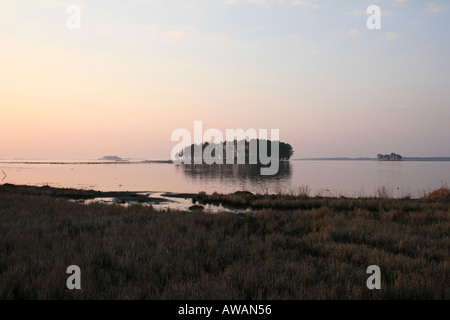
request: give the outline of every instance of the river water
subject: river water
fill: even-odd
[[[204,191],[208,193],[217,192],[226,193],[244,190],[255,192],[307,192],[311,195],[356,197],[365,196],[375,196],[381,188],[392,197],[411,196],[413,199],[444,185],[450,185],[450,161],[406,161],[394,162],[362,161],[325,161],[291,161],[287,163],[280,163],[280,171],[274,176],[262,176],[258,167],[254,165],[177,165],[166,163],[121,163],[107,164],[103,163],[91,164],[67,161],[63,163],[26,163],[19,161],[4,161],[0,163],[0,184],[6,183],[30,185],[93,189],[101,191],[182,192],[193,193]]]

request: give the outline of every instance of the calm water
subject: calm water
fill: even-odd
[[[195,192],[204,191],[211,193],[215,191],[225,193],[243,190],[254,192],[267,192],[289,191],[301,186],[307,185],[311,191],[309,195],[340,196],[348,196],[352,197],[376,195],[377,189],[384,186],[391,196],[398,197],[409,195],[416,197],[444,185],[450,185],[450,162],[406,161],[398,162],[356,161],[293,161],[280,165],[280,172],[274,176],[261,176],[258,166],[240,165],[204,166],[200,165],[178,166],[172,164],[156,163],[121,164],[25,164],[16,162],[0,163],[0,169],[8,175],[2,182],[4,175],[0,170],[0,184],[5,183],[93,189],[103,191]]]

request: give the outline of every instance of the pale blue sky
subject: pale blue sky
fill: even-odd
[[[202,120],[205,128],[280,129],[280,139],[294,145],[295,157],[374,156],[378,153],[396,152],[408,156],[450,156],[450,94],[448,87],[450,80],[450,2],[442,0],[341,1],[299,0],[203,0],[181,1],[169,0],[89,1],[26,0],[22,1],[1,1],[0,6],[0,105],[5,125],[0,128],[0,136],[9,138],[1,144],[0,157],[85,158],[114,154],[126,157],[169,158],[173,144],[170,140],[171,132],[179,127],[193,130],[193,121]],[[381,30],[368,30],[366,8],[372,4],[380,5],[382,11]],[[81,29],[69,31],[66,26],[68,4],[81,7]]]

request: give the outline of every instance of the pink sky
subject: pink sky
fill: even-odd
[[[196,2],[130,1],[126,6],[113,0],[108,6],[79,0],[83,16],[81,30],[66,29],[68,1],[41,1],[0,3],[0,158],[89,159],[109,155],[153,159],[168,159],[175,143],[170,140],[172,131],[179,128],[193,129],[194,120],[203,121],[204,129],[280,129],[280,139],[294,146],[294,158],[311,157],[375,157],[377,153],[395,152],[407,156],[450,156],[449,136],[450,98],[448,87],[450,71],[448,34],[449,18],[446,3],[406,2],[395,4],[379,1],[385,12],[382,31],[370,31],[365,27],[364,5],[352,0],[344,5],[311,1],[300,4],[288,1],[284,4],[218,1],[214,3]]]

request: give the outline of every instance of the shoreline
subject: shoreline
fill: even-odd
[[[99,198],[115,198],[117,203],[127,203],[131,202],[144,203],[160,203],[166,200],[162,198],[151,197],[150,195],[161,192],[153,191],[104,191],[88,190],[72,188],[62,188],[47,186],[17,185],[11,184],[0,185],[0,193],[13,193],[23,195],[29,195],[46,196],[60,198],[64,198],[72,200],[93,200]],[[185,198],[195,195],[183,193],[178,194],[163,192],[162,195],[164,196],[176,198],[176,197]]]
[[[75,165],[80,164],[85,165],[116,164],[157,164],[155,163],[164,164],[174,164],[172,160],[128,160],[124,159],[120,160],[48,160],[24,160],[4,159],[0,159],[0,164],[39,164],[68,165]],[[332,157],[328,158],[298,158],[292,159],[285,161],[280,159],[280,162],[300,161],[298,162],[307,161],[347,161],[378,162],[450,162],[450,157],[405,157],[401,160],[380,160],[376,158],[364,157],[353,158],[347,157]]]
[[[153,163],[170,164],[174,163],[170,160],[128,160],[106,161],[93,160],[91,161],[84,160],[76,161],[69,160],[67,161],[57,160],[53,161],[49,160],[48,161],[44,160],[38,160],[34,161],[30,160],[0,160],[0,164],[42,164],[65,165],[76,165],[80,164],[85,165],[111,164],[138,164]]]
[[[450,161],[450,157],[405,157],[401,160],[382,160],[375,158],[363,158],[365,157],[357,158],[337,157],[335,158],[303,158],[291,159],[291,161],[362,161],[385,162],[416,162],[421,161],[428,162],[426,161],[433,162],[446,162]]]
[[[183,211],[202,210],[208,207],[216,212],[230,212],[240,213],[244,210],[258,211],[268,209],[289,211],[318,209],[322,207],[329,207],[338,211],[362,209],[372,211],[399,209],[415,211],[417,208],[434,202],[439,208],[448,209],[450,198],[450,189],[442,187],[431,192],[420,198],[391,198],[384,195],[353,198],[344,196],[336,197],[310,196],[306,193],[292,194],[255,194],[248,191],[238,191],[226,194],[214,192],[209,195],[205,192],[193,193],[181,193],[165,191],[101,191],[70,188],[62,188],[47,186],[39,186],[4,184],[0,186],[0,194],[11,194],[31,196],[45,196],[53,198],[62,198],[79,202],[104,202],[128,205],[133,204],[152,205],[159,206],[167,203],[167,209]],[[175,206],[171,209],[171,204]]]

